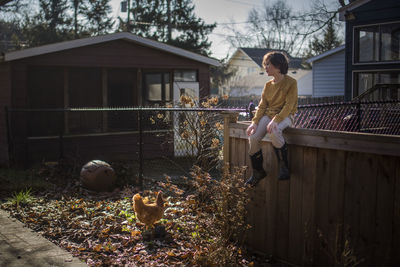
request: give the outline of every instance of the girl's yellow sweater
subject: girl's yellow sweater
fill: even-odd
[[[257,124],[263,116],[267,116],[272,119],[277,123],[279,123],[284,119],[290,115],[294,115],[297,111],[298,98],[298,94],[297,81],[293,78],[287,75],[285,75],[283,79],[277,83],[274,83],[272,80],[266,83],[262,92],[261,99],[258,108],[254,117],[252,120],[253,123]]]

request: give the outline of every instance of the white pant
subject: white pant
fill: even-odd
[[[261,149],[261,145],[260,141],[262,140],[267,133],[267,126],[271,120],[268,116],[263,116],[258,123],[256,131],[253,135],[249,136],[249,155],[252,155],[257,152]],[[277,129],[273,130],[273,132],[268,134],[273,146],[277,148],[281,148],[285,144],[285,140],[282,134],[282,132],[285,128],[293,126],[293,119],[291,115],[279,123]]]

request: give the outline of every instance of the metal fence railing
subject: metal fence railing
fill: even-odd
[[[142,184],[142,177],[163,177],[163,175],[176,176],[188,175],[193,164],[199,165],[209,171],[217,170],[222,159],[223,131],[223,112],[239,112],[239,120],[249,120],[248,113],[245,108],[175,108],[133,107],[131,108],[81,108],[59,109],[9,109],[6,113],[10,161],[28,166],[34,163],[45,161],[56,161],[62,158],[72,158],[77,162],[83,164],[90,160],[97,159],[108,161],[129,161],[131,166],[137,170],[138,180]],[[370,133],[379,134],[400,135],[400,101],[377,101],[375,102],[349,102],[322,104],[300,105],[295,118],[294,128],[302,128]]]
[[[295,117],[295,127],[299,128],[318,129],[338,131],[344,131],[394,135],[400,135],[400,101],[395,100],[391,101],[357,102],[348,102],[324,104],[303,105],[298,107],[298,112]]]
[[[130,108],[79,108],[57,109],[7,109],[9,151],[11,161],[29,166],[35,163],[46,161],[57,161],[61,159],[72,158],[80,164],[96,159],[107,161],[126,161],[137,170],[137,180],[138,184],[143,184],[143,177],[162,178],[164,174],[179,177],[183,175],[189,176],[191,167],[195,164],[210,172],[218,169],[222,163],[223,126],[224,120],[222,112],[237,112],[241,113],[240,119],[245,119],[247,110],[238,108],[194,108],[132,107]]]

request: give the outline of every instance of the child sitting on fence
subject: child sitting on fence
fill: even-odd
[[[264,87],[259,105],[251,124],[247,129],[247,134],[249,137],[249,153],[253,170],[253,174],[245,183],[255,187],[259,181],[267,176],[267,174],[263,167],[263,157],[260,143],[263,137],[268,134],[278,159],[279,167],[279,174],[278,179],[282,180],[290,178],[290,174],[288,160],[288,148],[282,133],[284,129],[293,125],[293,116],[297,110],[298,93],[297,92],[297,81],[293,78],[287,75],[288,69],[288,58],[282,52],[270,52],[263,56],[263,66],[269,76],[273,76],[273,79],[267,82]]]

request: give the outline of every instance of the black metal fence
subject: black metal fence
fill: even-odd
[[[295,128],[301,128],[318,129],[338,131],[344,131],[370,133],[377,134],[400,135],[400,101],[395,100],[389,101],[359,102],[347,102],[323,104],[304,105],[299,107],[298,112],[295,117]]]
[[[142,177],[163,178],[164,174],[174,177],[189,176],[190,168],[196,164],[209,171],[218,170],[222,161],[223,127],[223,112],[239,112],[239,120],[248,120],[248,112],[243,108],[175,108],[133,107],[131,108],[94,108],[48,109],[11,109],[6,112],[8,124],[9,155],[11,162],[27,167],[35,163],[46,161],[57,161],[61,159],[72,159],[78,164],[83,164],[90,160],[96,159],[114,162],[128,162],[135,174],[138,182],[142,183]],[[300,105],[296,114],[294,127],[303,128],[358,132],[381,134],[400,135],[400,101],[381,101],[379,102],[348,102],[324,104]]]
[[[80,166],[88,161],[96,159],[114,163],[127,162],[136,175],[135,183],[143,184],[143,177],[156,179],[163,178],[164,174],[173,177],[189,176],[191,167],[195,164],[208,171],[213,172],[222,166],[223,125],[224,121],[222,112],[236,112],[240,113],[239,119],[246,120],[246,110],[238,108],[180,108],[133,107],[129,108],[80,108],[58,109],[11,109],[7,111],[9,148],[11,162],[27,167],[39,162],[58,161],[62,159],[72,159]]]

